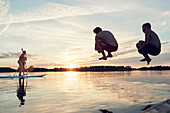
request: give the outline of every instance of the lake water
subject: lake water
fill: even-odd
[[[170,98],[170,71],[117,71],[113,72],[51,72],[31,73],[31,75],[47,74],[46,76],[41,78],[11,79],[0,79],[0,113],[101,113],[98,109],[107,109],[116,113],[137,113],[146,105],[155,103],[163,101]],[[11,75],[15,73],[0,73],[0,77],[1,76]]]

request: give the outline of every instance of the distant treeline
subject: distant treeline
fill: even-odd
[[[170,66],[156,66],[152,67],[142,67],[137,70],[170,70]]]
[[[161,66],[147,67],[135,68],[131,68],[131,66],[89,66],[91,67],[86,67],[70,68],[55,68],[51,69],[43,68],[35,68],[33,72],[50,72],[65,71],[125,71],[140,70],[170,70],[170,66]],[[15,72],[16,70],[9,67],[0,67],[0,72]]]
[[[0,72],[16,72],[16,70],[9,67],[0,67]]]

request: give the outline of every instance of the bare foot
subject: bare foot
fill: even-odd
[[[152,59],[148,59],[147,61],[147,65],[149,65]]]
[[[100,58],[98,59],[100,60],[107,60],[107,57],[102,57]]]
[[[145,57],[144,59],[140,60],[141,62],[146,61],[147,61]]]
[[[112,54],[108,54],[107,57],[108,58],[109,57],[113,57],[113,55]]]

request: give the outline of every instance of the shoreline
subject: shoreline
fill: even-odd
[[[66,72],[70,71],[79,72],[104,72],[119,71],[137,71],[135,70],[144,71],[159,71],[170,70],[170,66],[155,66],[147,67],[133,68],[130,66],[88,66],[90,67],[85,67],[69,68],[51,68],[53,69],[42,68],[36,67],[33,72]],[[17,70],[10,67],[0,67],[0,73],[7,72],[16,72]]]

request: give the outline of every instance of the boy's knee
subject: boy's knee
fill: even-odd
[[[137,42],[136,47],[137,48],[139,49],[139,44]]]
[[[137,48],[139,49],[144,43],[145,42],[140,40],[136,45]]]

